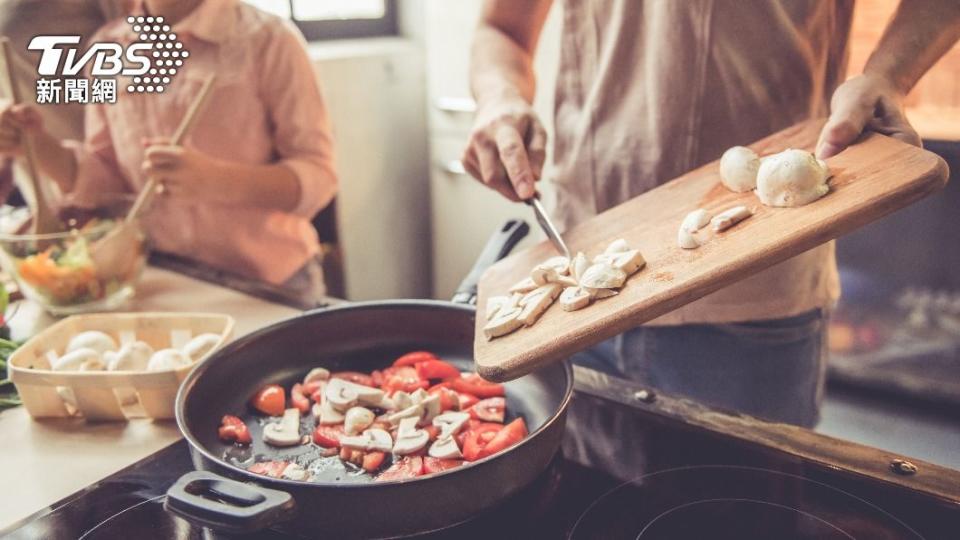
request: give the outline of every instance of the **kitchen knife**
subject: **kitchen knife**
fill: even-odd
[[[571,253],[540,201],[537,197],[533,197],[524,201],[533,208],[536,219],[548,238],[557,250],[567,258],[571,258]]]

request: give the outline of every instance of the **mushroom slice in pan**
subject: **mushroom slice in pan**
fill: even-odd
[[[461,458],[462,454],[456,440],[451,436],[439,438],[429,447],[428,456],[440,459],[454,459]]]
[[[390,433],[382,429],[376,428],[372,428],[364,431],[361,435],[355,436],[344,436],[340,437],[340,445],[343,447],[360,450],[390,452],[393,447],[393,441]]]
[[[322,425],[334,425],[343,423],[345,420],[345,415],[333,407],[328,400],[323,399],[321,403],[315,403],[312,408],[312,412],[316,418],[318,423]]]
[[[491,320],[487,323],[483,329],[487,338],[490,339],[508,334],[523,326],[523,322],[517,319],[523,310],[518,307],[508,310],[502,310]]]
[[[429,441],[429,435],[426,430],[416,428],[419,419],[413,418],[406,418],[400,421],[397,433],[397,437],[392,450],[394,454],[401,455],[407,455],[418,451],[424,448]]]
[[[421,417],[421,423],[427,424],[433,420],[441,411],[440,395],[429,395],[423,399],[419,404],[423,410]]]
[[[581,286],[593,288],[620,288],[625,282],[627,275],[624,271],[616,268],[609,264],[600,262],[593,264],[584,273],[580,283]]]
[[[265,425],[263,431],[263,438],[264,442],[273,446],[277,446],[284,447],[297,445],[301,443],[301,437],[299,432],[300,416],[300,411],[295,408],[290,408],[285,410],[280,421]]]
[[[559,297],[560,307],[565,311],[575,311],[583,308],[590,304],[592,298],[592,294],[587,289],[578,286],[574,287],[566,287]]]
[[[440,433],[437,438],[450,437],[460,432],[470,419],[470,414],[465,412],[455,412],[451,411],[440,414],[433,419],[432,424],[440,429]]]
[[[754,215],[751,210],[744,206],[736,206],[718,214],[711,220],[714,230],[718,232],[723,231],[730,228],[736,224]]]
[[[385,393],[382,390],[350,382],[343,379],[334,378],[329,380],[324,391],[325,401],[330,402],[334,408],[340,411],[345,411],[358,403],[374,406],[381,405]]]
[[[321,367],[317,367],[310,370],[306,376],[304,377],[303,382],[305,384],[316,381],[324,381],[330,379],[330,371],[325,368]]]
[[[411,406],[387,416],[387,421],[392,425],[400,424],[404,420],[410,418],[415,418],[418,423],[423,415],[424,407],[420,404],[413,404]]]
[[[362,407],[356,406],[349,409],[344,416],[344,430],[347,435],[357,435],[372,425],[375,419],[375,415],[372,410]]]

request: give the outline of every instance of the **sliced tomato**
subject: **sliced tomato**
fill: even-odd
[[[473,405],[469,410],[470,417],[487,422],[493,422],[504,423],[506,404],[504,397],[494,397],[482,400]]]
[[[480,451],[479,458],[486,457],[497,453],[523,440],[528,434],[524,419],[518,418],[513,421],[502,428]]]
[[[314,391],[310,393],[310,399],[316,403],[321,403],[323,399],[323,395],[326,387],[327,381],[319,381],[319,384]]]
[[[383,371],[383,383],[381,387],[385,392],[392,393],[398,391],[412,392],[421,388],[425,389],[429,387],[429,382],[421,378],[414,367],[408,366],[402,366],[398,367],[389,367]]]
[[[461,374],[460,370],[453,365],[442,360],[435,359],[431,359],[416,363],[414,367],[422,379],[446,379],[459,378]]]
[[[307,383],[302,384],[302,390],[303,394],[307,396],[311,396],[317,391],[322,388],[326,385],[326,380],[315,380]]]
[[[460,459],[443,459],[431,457],[425,457],[423,460],[424,474],[430,474],[444,471],[450,469],[459,467],[464,464],[464,460]]]
[[[474,461],[483,457],[482,452],[486,445],[505,427],[501,425],[493,423],[483,423],[466,431],[462,445],[462,452],[466,461]]]
[[[358,384],[366,386],[374,386],[372,376],[363,373],[352,371],[343,371],[331,374],[331,378],[341,379]]]
[[[247,470],[252,473],[264,475],[273,478],[280,478],[283,472],[290,463],[285,461],[269,461],[265,462],[254,463]]]
[[[275,384],[271,384],[262,388],[251,398],[250,403],[253,408],[265,414],[273,416],[279,416],[283,414],[286,402],[284,387]]]
[[[429,441],[434,441],[439,435],[441,429],[437,426],[433,425],[429,425],[422,428],[428,433]]]
[[[458,392],[459,410],[464,411],[469,409],[478,402],[479,402],[479,398],[471,394],[463,392]]]
[[[442,411],[456,410],[460,410],[460,401],[459,396],[456,392],[449,388],[449,382],[445,382],[432,386],[427,392],[432,395],[438,395],[440,399],[440,406]]]
[[[451,379],[451,385],[454,390],[470,394],[482,398],[505,396],[504,385],[485,380],[476,373],[472,373],[456,379]]]
[[[378,388],[382,386],[383,382],[383,375],[382,371],[378,370],[371,371],[371,380],[373,386]]]
[[[252,440],[249,430],[245,423],[238,417],[230,415],[225,415],[222,419],[222,424],[218,431],[218,435],[221,441],[226,442],[234,442],[243,445],[250,444]]]
[[[399,480],[417,477],[423,474],[423,458],[419,456],[409,456],[394,460],[393,464],[387,469],[379,474],[375,479],[377,481],[388,481]]]
[[[363,456],[362,463],[362,467],[366,472],[372,473],[379,469],[385,460],[386,455],[384,452],[374,451],[372,452],[368,452]]]
[[[304,393],[304,389],[303,384],[297,383],[293,385],[290,393],[291,395],[291,403],[293,407],[298,409],[301,413],[305,414],[309,412],[310,408],[310,401]]]
[[[318,425],[315,429],[312,436],[313,442],[317,445],[330,448],[331,447],[340,447],[340,437],[344,436],[345,432],[342,425]]]
[[[399,357],[393,362],[392,366],[412,366],[418,363],[430,360],[436,360],[439,358],[432,353],[427,351],[414,351],[405,354]]]

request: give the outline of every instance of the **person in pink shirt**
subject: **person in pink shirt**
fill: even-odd
[[[19,134],[24,128],[32,132],[42,172],[54,180],[73,201],[82,204],[108,193],[138,193],[150,177],[157,178],[163,187],[143,219],[154,249],[185,256],[233,273],[292,288],[300,294],[318,296],[324,291],[318,258],[319,244],[311,219],[334,198],[337,182],[328,116],[314,70],[308,58],[304,40],[292,24],[237,0],[138,0],[131,15],[161,15],[190,55],[162,93],[126,93],[127,80],[119,80],[116,104],[87,105],[84,141],[59,141],[45,131],[33,106],[5,107],[0,114],[0,154],[16,155],[21,152]],[[217,81],[203,109],[181,147],[168,142],[204,81],[213,72]],[[123,18],[107,23],[91,40],[129,44],[138,38]]]

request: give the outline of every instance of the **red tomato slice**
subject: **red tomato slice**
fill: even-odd
[[[302,391],[304,395],[309,396],[326,385],[326,381],[322,380],[316,380],[303,384],[302,385]]]
[[[284,390],[280,385],[272,384],[264,387],[257,392],[251,399],[250,404],[257,410],[265,414],[273,416],[279,416],[283,414],[286,401]]]
[[[480,451],[479,458],[486,457],[497,453],[523,440],[527,435],[527,429],[523,418],[518,418],[513,421],[502,428]]]
[[[441,429],[437,426],[433,425],[429,425],[422,428],[428,433],[429,441],[434,441],[439,435]]]
[[[504,397],[494,397],[482,400],[473,405],[469,410],[471,417],[482,421],[503,423],[505,414],[506,403]]]
[[[490,382],[484,379],[477,374],[473,373],[456,379],[451,380],[452,388],[457,391],[467,393],[482,398],[505,396],[504,386],[501,384]]]
[[[247,469],[250,472],[267,476],[273,478],[279,478],[285,469],[291,463],[284,461],[269,461],[263,462],[255,463]]]
[[[323,399],[323,395],[327,382],[325,381],[319,381],[320,383],[316,388],[310,395],[310,399],[316,403],[321,403]]]
[[[330,448],[331,447],[340,447],[340,437],[346,434],[342,425],[318,425],[315,429],[312,436],[313,442],[317,445]]]
[[[423,458],[419,456],[409,456],[395,460],[391,466],[376,477],[375,481],[388,481],[399,480],[417,477],[423,474]]]
[[[362,468],[369,473],[375,472],[384,462],[386,455],[384,452],[374,451],[365,454],[362,460]]]
[[[344,371],[331,374],[331,378],[341,379],[358,384],[366,386],[374,386],[373,381],[371,376],[363,373],[351,371]]]
[[[455,410],[460,410],[460,400],[458,394],[454,391],[450,389],[448,383],[441,383],[432,387],[428,391],[429,395],[440,395],[440,406],[442,411]]]
[[[426,389],[429,385],[428,381],[420,378],[415,368],[410,366],[400,366],[398,367],[389,367],[383,371],[383,376],[384,380],[381,388],[385,391],[391,394],[396,391],[412,392],[420,388]]]
[[[462,466],[464,464],[464,460],[460,459],[442,459],[431,457],[425,457],[423,462],[424,474],[431,474]]]
[[[461,375],[460,370],[452,364],[439,360],[431,360],[421,361],[414,366],[417,372],[422,379],[446,379],[459,378]]]
[[[309,412],[310,408],[310,401],[304,394],[304,388],[299,382],[293,385],[291,392],[291,403],[293,407],[298,409],[301,413],[305,414]]]
[[[459,406],[459,410],[464,411],[469,409],[478,402],[479,402],[479,398],[471,394],[463,392],[458,392]]]
[[[481,454],[484,448],[505,426],[493,423],[483,423],[475,427],[470,428],[465,435],[462,444],[462,452],[466,461],[474,461],[483,457]]]
[[[371,371],[371,380],[373,386],[378,388],[382,386],[383,382],[383,375],[382,371],[378,370]]]
[[[230,415],[225,415],[222,419],[222,424],[218,431],[218,435],[221,441],[226,442],[234,442],[243,445],[252,443],[252,438],[246,425],[240,418]]]
[[[395,360],[392,365],[396,367],[403,366],[412,366],[420,362],[431,360],[438,360],[437,356],[430,352],[426,351],[415,351],[404,354]]]

